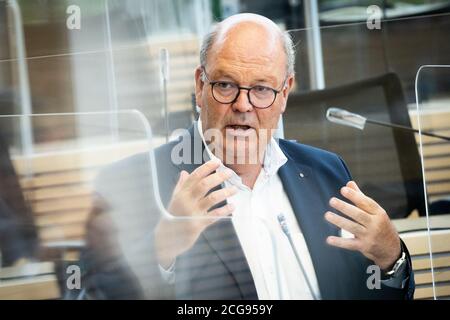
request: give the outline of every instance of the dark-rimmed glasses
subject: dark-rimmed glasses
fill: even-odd
[[[277,96],[282,90],[285,87],[286,79],[284,80],[282,89],[278,90],[266,86],[258,85],[251,87],[245,87],[239,86],[235,83],[228,81],[210,81],[203,66],[203,74],[211,86],[212,96],[218,102],[222,104],[231,104],[237,101],[240,94],[241,90],[247,90],[248,99],[251,105],[256,108],[263,109],[268,108],[273,105]]]

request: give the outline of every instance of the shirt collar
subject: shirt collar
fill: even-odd
[[[266,148],[263,161],[263,169],[266,175],[271,176],[277,174],[279,168],[287,162],[287,158],[283,152],[274,138],[272,137]],[[218,160],[220,163],[220,169],[224,171],[225,167],[221,160],[214,155],[209,148],[204,139],[202,124],[200,116],[197,122],[197,129],[207,152],[210,159]]]

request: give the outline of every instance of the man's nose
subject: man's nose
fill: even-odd
[[[251,104],[249,100],[248,93],[248,91],[244,89],[240,89],[240,91],[239,95],[234,103],[233,103],[231,107],[232,107],[233,111],[240,112],[249,112],[253,110],[253,106]]]

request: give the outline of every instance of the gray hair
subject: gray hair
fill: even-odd
[[[286,56],[287,63],[286,68],[287,74],[290,75],[295,73],[295,50],[292,38],[289,32],[281,32],[281,38]],[[214,42],[218,32],[218,28],[219,27],[215,26],[212,31],[207,34],[203,39],[200,50],[200,63],[202,67],[206,67],[207,57],[208,53]]]

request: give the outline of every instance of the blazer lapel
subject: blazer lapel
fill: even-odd
[[[324,215],[328,208],[328,201],[319,188],[312,169],[308,166],[302,165],[296,162],[285,152],[284,152],[288,159],[285,165],[280,168],[279,174],[304,237],[312,260],[319,286],[322,299],[332,299],[340,296],[339,291],[338,278],[335,270],[336,261],[341,261],[336,255],[336,250],[326,243],[327,236],[332,235],[336,235],[336,230],[324,220]]]
[[[258,298],[253,278],[251,274],[247,260],[244,254],[233,225],[231,219],[222,219],[210,226],[208,229],[203,232],[203,236],[219,257],[235,281],[241,293],[241,298],[247,300],[254,300]]]

